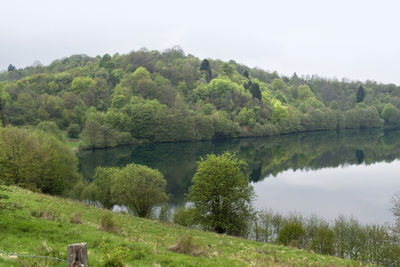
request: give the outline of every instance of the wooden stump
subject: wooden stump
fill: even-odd
[[[81,243],[79,244],[74,244],[68,245],[67,250],[67,267],[88,267],[88,260],[87,247],[86,243]]]

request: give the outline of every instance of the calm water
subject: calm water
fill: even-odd
[[[257,209],[270,209],[284,213],[297,211],[305,215],[316,214],[331,220],[340,214],[351,215],[363,222],[374,223],[381,223],[392,220],[390,198],[400,190],[400,131],[384,132],[380,130],[365,130],[359,131],[323,132],[304,133],[266,138],[257,138],[181,143],[154,144],[139,146],[127,146],[109,149],[90,151],[83,151],[79,153],[81,173],[90,180],[96,166],[124,166],[130,163],[143,164],[161,171],[167,180],[167,190],[170,195],[170,206],[183,205],[185,196],[196,168],[196,163],[201,157],[211,153],[219,154],[228,151],[234,152],[249,164],[249,174],[258,197],[254,204]]]

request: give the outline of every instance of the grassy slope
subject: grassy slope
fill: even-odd
[[[113,213],[107,210],[84,205],[78,202],[35,193],[14,187],[8,187],[2,194],[6,194],[10,198],[1,200],[2,205],[12,202],[13,208],[0,209],[0,248],[9,252],[44,255],[52,251],[62,258],[66,259],[66,245],[74,243],[84,242],[88,243],[89,262],[91,266],[99,266],[102,262],[103,253],[99,243],[104,242],[110,247],[127,246],[129,250],[128,266],[295,266],[363,266],[359,263],[326,256],[286,247],[261,243],[248,240],[191,229],[159,222],[154,220],[142,219],[123,214]],[[191,234],[196,244],[202,247],[206,252],[206,256],[192,256],[170,252],[166,249],[176,243],[177,238],[185,234]],[[111,214],[118,227],[117,233],[111,233],[99,230],[99,223],[101,216],[107,213]],[[0,266],[18,266],[29,261],[35,261],[40,266],[47,264],[44,260],[25,260],[17,259],[0,254]],[[81,214],[82,224],[75,224],[70,222],[70,218],[77,213]],[[56,266],[65,266],[65,263],[60,263]],[[45,214],[40,218],[39,213]]]

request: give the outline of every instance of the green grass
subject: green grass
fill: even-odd
[[[66,142],[65,142],[68,147],[69,148],[74,151],[78,151],[79,149],[80,143],[81,145],[81,141],[80,139],[76,139],[66,138]]]
[[[268,244],[192,229],[148,219],[143,219],[82,204],[76,201],[49,196],[32,192],[15,187],[7,187],[0,194],[7,197],[0,200],[0,249],[10,252],[25,254],[47,255],[66,258],[66,248],[68,244],[84,242],[88,244],[89,266],[100,266],[104,264],[107,256],[124,255],[126,266],[301,266],[365,266],[358,262],[346,260],[282,246]],[[20,258],[10,257],[0,254],[0,266],[65,266],[65,264],[41,259]],[[193,237],[193,241],[199,256],[194,256],[172,252],[167,249],[176,244],[178,238],[189,235]],[[108,213],[115,224],[114,230],[107,232],[100,227],[101,218]],[[79,219],[83,224],[77,224],[70,221],[74,217]]]

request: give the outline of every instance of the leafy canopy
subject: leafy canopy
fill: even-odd
[[[200,216],[200,223],[207,229],[211,229],[218,233],[225,233],[235,235],[242,235],[246,233],[248,227],[247,222],[252,214],[252,201],[254,198],[254,192],[253,188],[249,183],[248,177],[244,174],[247,164],[241,160],[237,159],[235,155],[228,152],[218,156],[213,154],[208,155],[206,158],[202,158],[198,164],[198,168],[193,178],[193,185],[190,187],[188,196],[189,200],[193,202],[195,208]]]
[[[157,170],[152,169],[146,166],[135,164],[130,164],[116,173],[114,173],[114,178],[112,182],[111,193],[113,201],[118,204],[124,205],[140,217],[149,217],[153,208],[157,205],[167,201],[168,197],[165,192],[166,182],[161,173]]]

